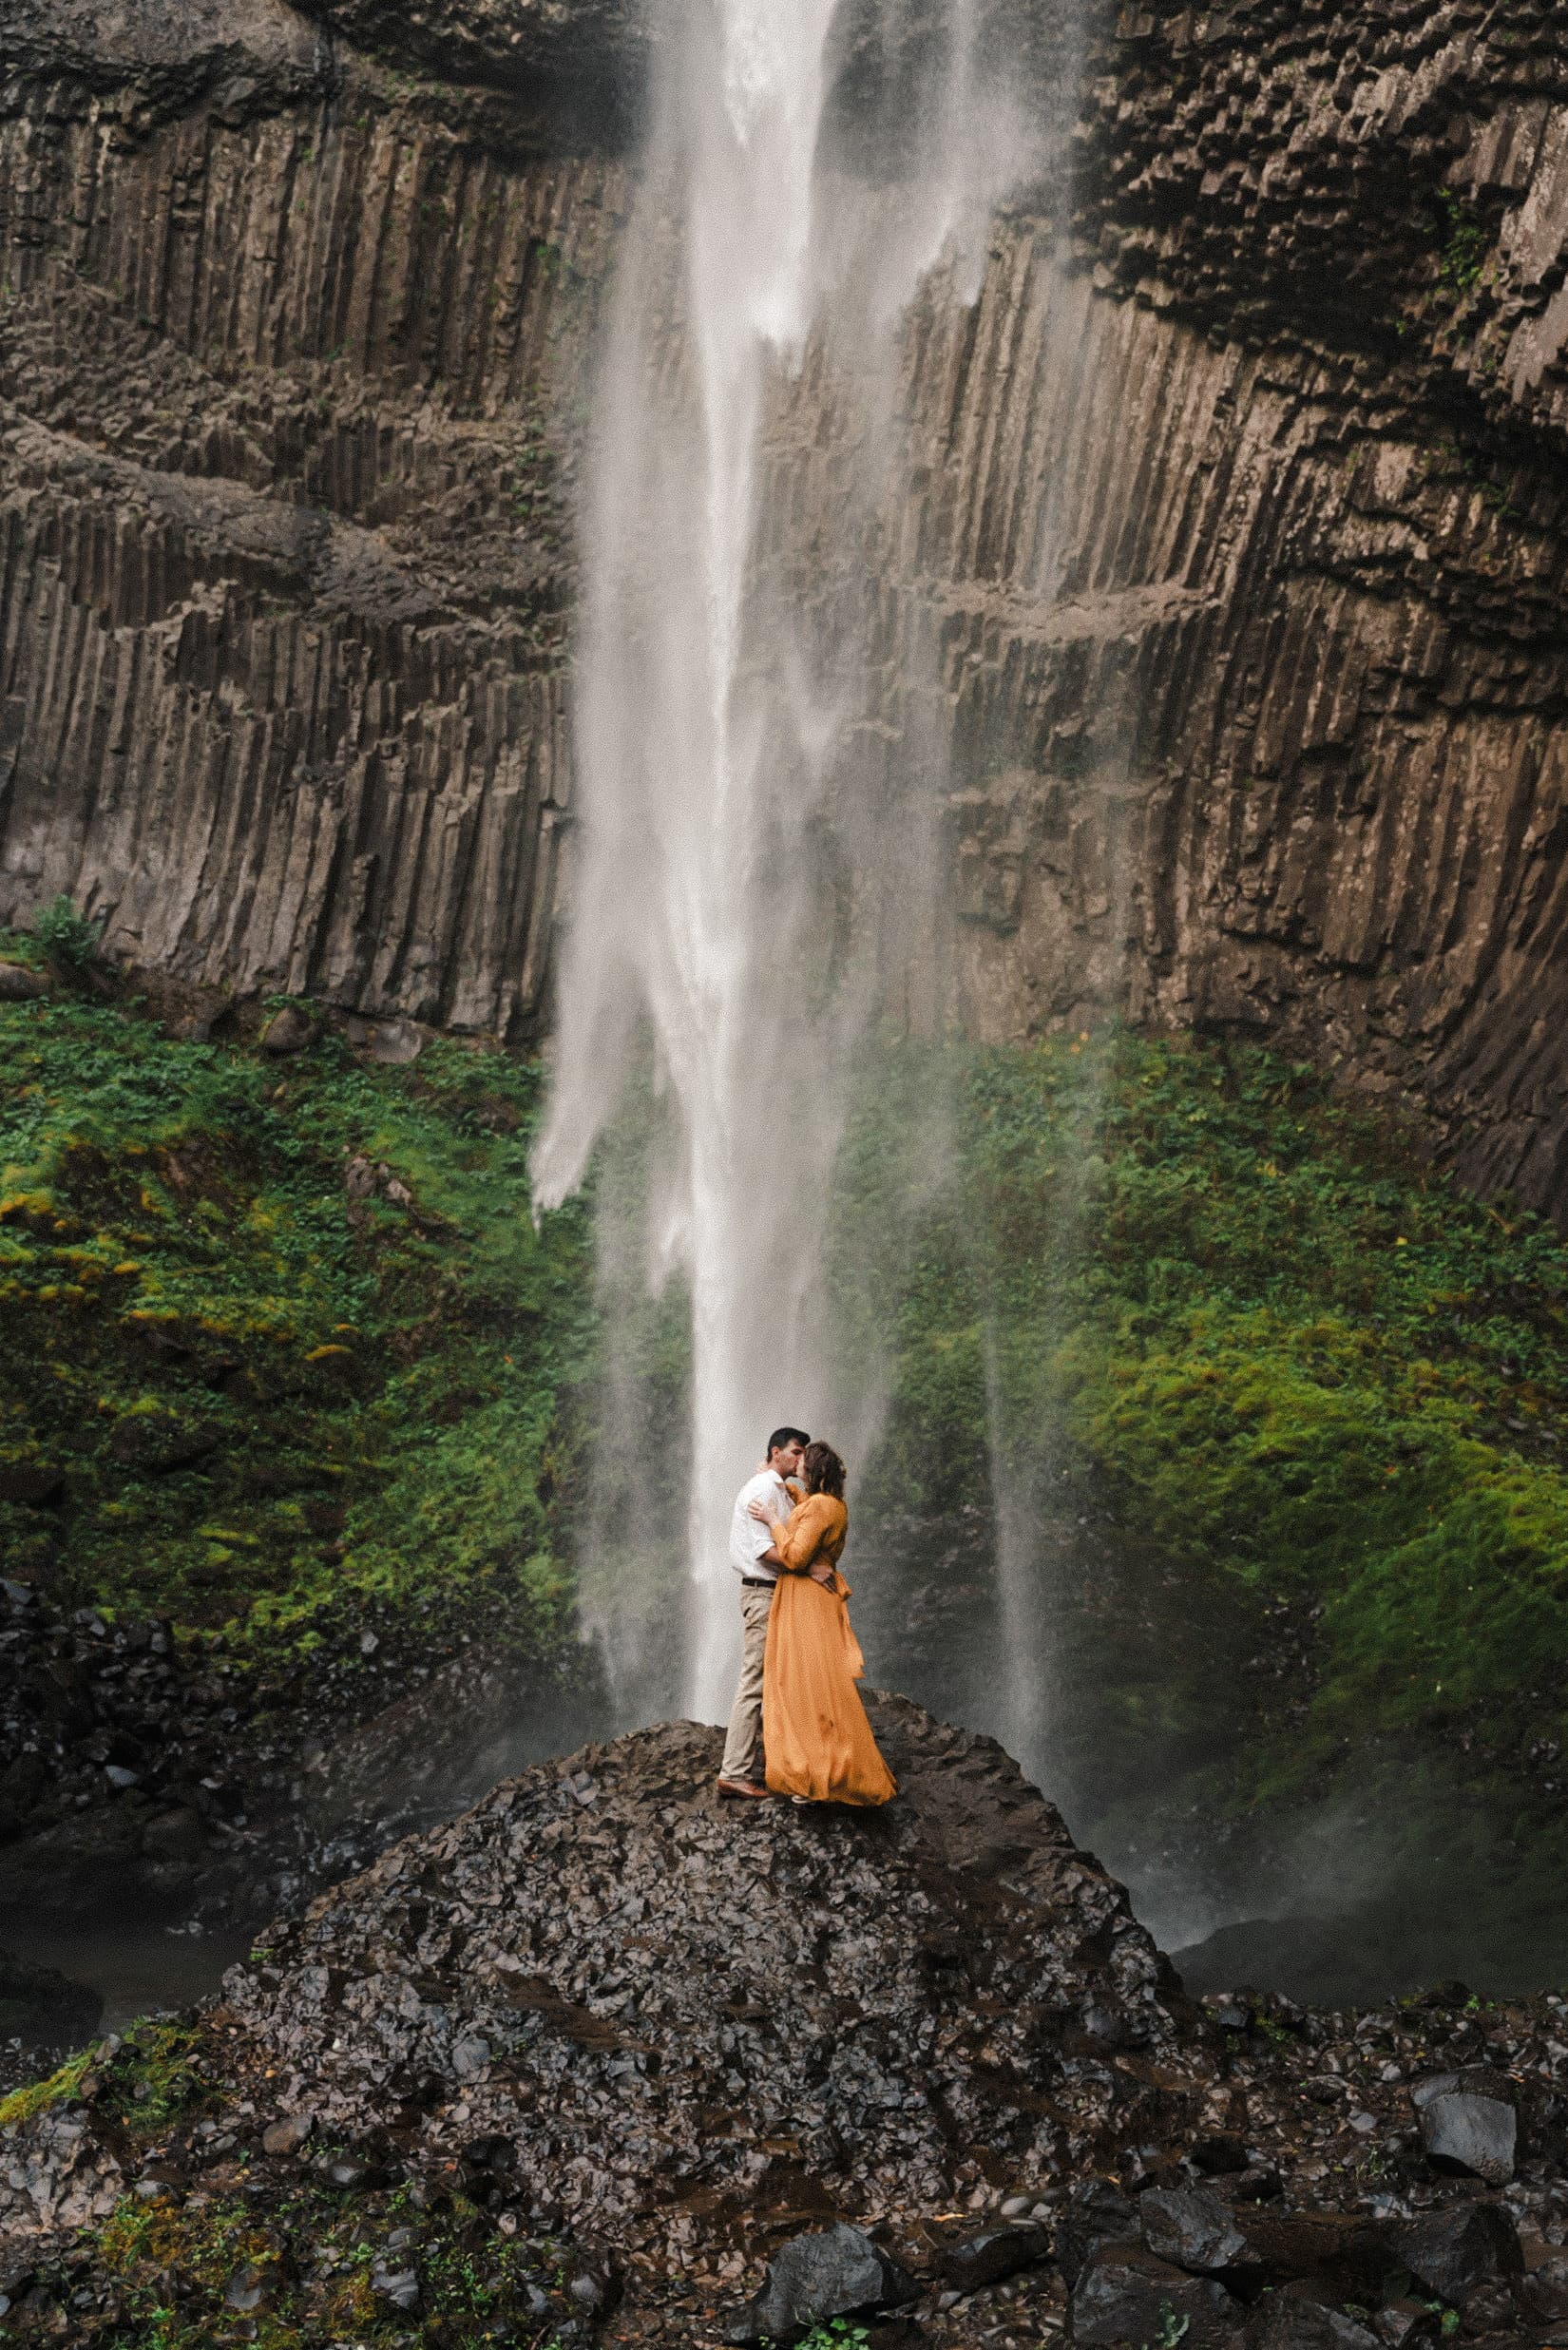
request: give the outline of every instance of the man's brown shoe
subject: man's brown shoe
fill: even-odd
[[[753,1781],[721,1777],[717,1781],[717,1791],[720,1797],[742,1799],[771,1799],[771,1792],[764,1785]]]

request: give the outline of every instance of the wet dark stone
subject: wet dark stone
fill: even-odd
[[[1299,2283],[1308,2286],[1325,2302],[1375,2302],[1381,2299],[1384,2281],[1397,2263],[1386,2231],[1377,2223],[1355,2214],[1245,2209],[1237,2212],[1237,2226],[1246,2238],[1252,2277],[1273,2286]]]
[[[296,2152],[307,2141],[315,2126],[314,2115],[308,2112],[299,2112],[282,2117],[263,2130],[261,2141],[263,2151],[273,2156],[286,2156]]]
[[[1234,2134],[1221,2131],[1195,2140],[1192,2149],[1192,2159],[1196,2168],[1207,2175],[1231,2177],[1249,2170],[1249,2158],[1244,2139]]]
[[[0,1002],[24,1002],[41,999],[48,993],[48,983],[42,976],[28,966],[6,961],[0,961]]]
[[[1245,2316],[1242,2308],[1216,2280],[1194,2277],[1154,2256],[1140,2244],[1099,2245],[1078,2276],[1069,2305],[1068,2333],[1073,2342],[1097,2344],[1157,2343],[1179,2339],[1185,2350],[1201,2350],[1204,2344],[1236,2341]]]
[[[794,2239],[770,2263],[761,2290],[723,2324],[720,2335],[727,2343],[742,2345],[791,2341],[819,2323],[853,2314],[902,2307],[919,2298],[919,2287],[902,2265],[860,2230],[842,2223],[829,2229]]]
[[[93,2035],[103,2012],[103,2000],[95,1992],[50,1968],[32,1965],[0,1950],[0,2040],[19,2039],[28,2047],[48,2052],[80,2046]]]
[[[66,1483],[63,1472],[45,1463],[12,1461],[0,1462],[0,1500],[39,1507],[48,1506],[63,1497]]]
[[[1138,2200],[1138,2224],[1144,2245],[1153,2255],[1189,2271],[1262,2282],[1263,2270],[1229,2207],[1210,2189],[1194,2187],[1175,2189],[1152,2188]]]
[[[893,2175],[909,2205],[948,2211],[972,2202],[978,2175],[972,2146],[990,2119],[975,2101],[973,2049],[983,2043],[1036,2095],[1072,2063],[1075,2109],[1100,2117],[1131,2093],[1130,2077],[1060,2054],[1040,2015],[1115,2003],[1147,2053],[1175,2046],[1179,2031],[1160,1960],[1116,1887],[992,1741],[939,1725],[905,1700],[871,1693],[868,1705],[901,1790],[885,1816],[772,1805],[737,1816],[712,1798],[719,1733],[671,1724],[591,1748],[503,1783],[463,1818],[391,1847],[370,1870],[257,1939],[269,1957],[230,1973],[224,2001],[263,2064],[311,2083],[311,2101],[341,2130],[416,2129],[415,2109],[469,2108],[447,2156],[481,2201],[496,2192],[489,2139],[510,2138],[521,2175],[562,2195],[568,2227],[610,2244],[646,2244],[683,2229],[681,2197],[697,2196],[698,2239],[732,2231],[731,2205],[753,2201],[704,2116],[743,2108],[757,2139],[798,2136],[799,2149],[760,2195],[791,2229],[837,2216],[841,2196],[821,2184],[831,2170],[881,2208]],[[1017,2180],[1033,2188],[1050,2177],[1055,2126],[1044,2112],[1017,2143]],[[975,1925],[975,1894],[1005,1877],[1018,1925],[1004,1944]],[[816,1939],[832,1990],[779,1999],[770,1988],[797,1975],[802,1934]],[[943,1932],[966,1935],[966,1967],[932,1970],[920,1955]]]
[[[1498,2205],[1480,2202],[1447,2207],[1392,2230],[1393,2250],[1421,2288],[1462,2309],[1482,2289],[1523,2272],[1523,2258],[1517,2229],[1510,2216]]]
[[[1138,2206],[1112,2184],[1103,2180],[1081,2183],[1072,2190],[1057,2234],[1057,2262],[1064,2282],[1072,2288],[1095,2248],[1101,2244],[1132,2242],[1139,2235]]]
[[[1492,2186],[1502,2186],[1514,2177],[1518,2131],[1515,2092],[1507,2077],[1487,2067],[1477,2066],[1423,2080],[1412,2089],[1424,2149],[1434,2166],[1444,2170],[1475,2176]]]
[[[945,2280],[960,2292],[969,2292],[1000,2282],[1025,2267],[1050,2258],[1051,2238],[1044,2228],[1029,2226],[1002,2225],[942,2244],[937,2262]]]

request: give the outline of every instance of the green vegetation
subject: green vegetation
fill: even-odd
[[[48,2108],[74,2096],[90,2060],[90,2052],[82,2052],[72,2056],[52,2074],[44,2079],[24,2084],[0,2099],[0,2131],[15,2127]]]
[[[228,2339],[237,2307],[254,2312],[255,2340],[272,2350],[325,2350],[347,2340],[369,2343],[439,2341],[455,2349],[523,2338],[552,2350],[552,2328],[532,2314],[538,2276],[560,2275],[563,2256],[534,2240],[498,2237],[480,2210],[459,2194],[435,2208],[405,2188],[364,2197],[334,2192],[319,2176],[335,2149],[323,2146],[315,2171],[263,2208],[233,2192],[197,2206],[167,2199],[122,2202],[96,2240],[104,2266],[120,2291],[118,2317],[89,2337],[103,2350],[208,2350],[214,2340]],[[376,2290],[378,2264],[417,2276],[416,2318]]]
[[[97,960],[103,927],[83,916],[68,897],[62,895],[39,911],[32,930],[43,951],[56,961],[78,969],[86,969]]]
[[[1252,1769],[1252,1789],[1284,1787],[1359,1729],[1563,1742],[1568,1649],[1568,1249],[1539,1220],[1461,1195],[1423,1159],[1419,1126],[1348,1106],[1314,1073],[1259,1049],[1103,1033],[1020,1049],[903,1047],[875,1056],[846,1152],[834,1274],[847,1387],[890,1379],[889,1429],[859,1493],[864,1511],[990,1508],[994,1442],[1018,1493],[1067,1462],[1157,1548],[1189,1612],[1265,1648],[1277,1607],[1312,1625],[1310,1710]],[[411,1068],[375,1067],[334,1035],[281,1061],[239,1043],[177,1043],[150,1018],[63,996],[0,1008],[0,1547],[63,1599],[171,1614],[243,1647],[309,1646],[337,1608],[494,1602],[520,1641],[548,1643],[565,1629],[572,1514],[598,1511],[592,1556],[626,1601],[625,1533],[652,1483],[679,1488],[686,1338],[679,1298],[648,1301],[634,1231],[658,1120],[634,1116],[607,1149],[598,1180],[604,1286],[630,1302],[601,1391],[586,1212],[528,1220],[526,1156],[540,1071],[510,1055],[434,1041]],[[610,1398],[594,1495],[582,1473],[589,1419]]]
[[[542,1637],[557,1620],[564,1588],[552,1533],[551,1505],[571,1462],[566,1397],[592,1338],[584,1219],[571,1208],[535,1231],[527,1215],[526,1148],[539,1074],[513,1058],[433,1042],[411,1068],[375,1068],[333,1036],[285,1063],[235,1044],[175,1042],[154,1022],[99,1003],[59,999],[0,1008],[0,1551],[64,1598],[170,1614],[184,1625],[307,1641],[322,1610],[376,1596],[393,1603],[488,1595],[502,1603],[519,1637]]]
[[[1442,214],[1439,234],[1442,239],[1438,265],[1440,281],[1456,302],[1468,295],[1479,281],[1490,249],[1490,238],[1484,222],[1454,189],[1445,186],[1438,191]]]
[[[187,2118],[210,2101],[198,2028],[179,2022],[154,2022],[132,2024],[119,2043],[104,2042],[105,2056],[96,2046],[75,2054],[48,2078],[23,2086],[0,2101],[0,2131],[13,2127],[49,2107],[78,2097],[89,2088],[102,2113],[151,2140],[178,2119]]]
[[[1255,1049],[1109,1035],[1019,1050],[894,1057],[852,1138],[842,1279],[882,1328],[891,1360],[894,1410],[873,1480],[877,1494],[935,1510],[986,1500],[990,1427],[1021,1484],[1062,1448],[1092,1464],[1118,1513],[1152,1533],[1195,1596],[1216,1588],[1259,1620],[1276,1595],[1319,1608],[1320,1677],[1308,1724],[1292,1733],[1292,1767],[1301,1769],[1353,1724],[1438,1729],[1474,1710],[1525,1723],[1559,1717],[1568,1644],[1568,1251],[1539,1220],[1466,1199],[1422,1163],[1414,1135],[1343,1103],[1312,1071]],[[914,1179],[888,1138],[931,1129],[918,1106],[950,1099],[949,1174],[908,1243],[895,1206]]]
[[[49,2080],[18,2092],[0,2104],[0,2130],[67,2099],[90,2108],[129,2174],[172,2145],[181,2170],[197,2164],[200,2192],[124,2196],[102,2226],[45,2254],[36,2275],[44,2306],[12,2314],[25,2340],[59,2339],[62,2309],[71,2310],[70,2339],[89,2350],[209,2350],[214,2342],[249,2338],[277,2350],[324,2350],[348,2339],[376,2344],[436,2340],[455,2350],[523,2339],[551,2350],[578,2304],[568,2289],[582,2259],[552,2239],[507,2233],[462,2189],[396,2183],[361,2148],[313,2138],[307,2157],[277,2173],[257,2162],[255,2140],[260,2126],[221,2083],[226,2058],[208,2023],[143,2022],[73,2059]],[[384,2287],[389,2273],[413,2283],[413,2314]]]

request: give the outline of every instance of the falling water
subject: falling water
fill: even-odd
[[[835,1393],[820,1269],[833,1163],[847,1113],[850,1055],[878,1000],[875,885],[912,920],[915,869],[930,873],[930,818],[856,774],[852,743],[865,695],[802,620],[799,596],[768,554],[768,435],[808,401],[832,406],[847,373],[858,409],[852,478],[820,534],[821,573],[854,573],[890,438],[896,322],[919,277],[942,258],[960,298],[972,299],[981,270],[956,232],[979,220],[1004,147],[993,109],[984,143],[972,141],[971,0],[955,0],[938,101],[927,107],[923,165],[904,190],[825,192],[821,147],[834,0],[680,0],[661,58],[650,139],[619,276],[596,423],[575,752],[583,826],[562,977],[557,1074],[533,1171],[538,1203],[553,1206],[578,1186],[637,1065],[649,1056],[679,1140],[652,1207],[654,1278],[683,1274],[691,1300],[694,1417],[682,1699],[709,1719],[722,1712],[739,1633],[725,1553],[731,1499],[778,1421],[854,1432],[864,1400]],[[853,921],[846,926],[818,835],[827,825],[852,870]],[[985,159],[979,178],[965,165],[966,143]]]

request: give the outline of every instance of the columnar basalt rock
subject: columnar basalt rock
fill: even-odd
[[[10,297],[0,322],[0,920],[66,891],[107,917],[106,951],[194,980],[312,991],[368,1012],[395,1011],[512,1037],[538,1030],[567,784],[562,660],[572,582],[570,428],[619,201],[616,165],[504,152],[450,129],[438,109],[385,74],[320,59],[316,38],[283,11],[219,46],[196,102],[138,50],[48,81],[19,75],[0,132],[0,234]]]
[[[809,579],[813,511],[843,491],[851,420],[820,409],[822,371],[807,366],[775,445],[777,558],[823,640],[875,654],[856,756],[935,780],[946,803],[954,1002],[982,1034],[1025,1034],[1124,1003],[1140,1019],[1234,1026],[1326,1056],[1365,1087],[1428,1099],[1467,1178],[1558,1209],[1563,1154],[1564,436],[1568,430],[1568,67],[1535,0],[1149,9],[1130,0],[1086,31],[1069,205],[1050,173],[1000,220],[976,306],[932,283],[908,322],[902,355],[907,431],[853,579]],[[581,426],[655,16],[636,7],[444,9],[410,27],[373,0],[101,14],[11,0],[1,129],[0,921],[65,889],[108,919],[107,950],[192,979],[311,991],[352,1008],[530,1038],[543,1027],[571,797],[566,659]],[[1016,56],[1040,117],[1060,106],[1062,12],[982,8],[982,50]],[[872,76],[928,51],[933,10],[911,6],[884,52],[870,10],[844,19],[839,134]]]

